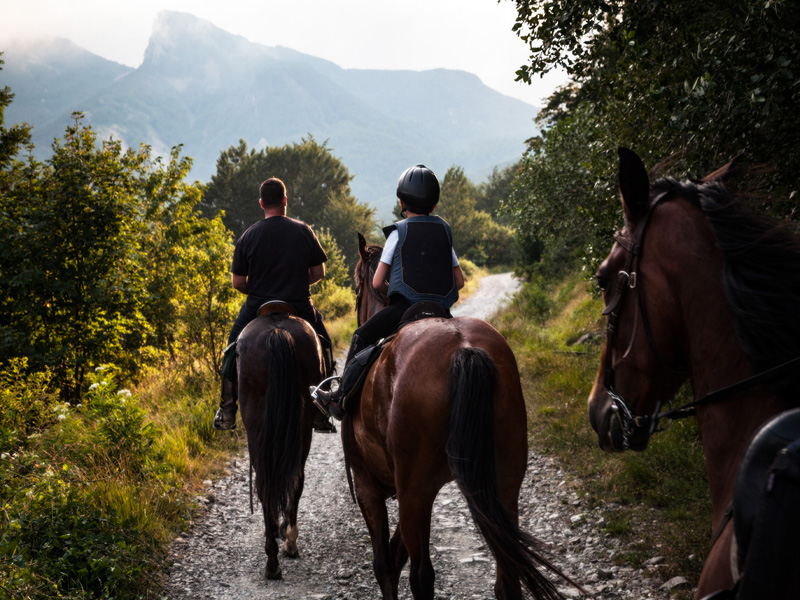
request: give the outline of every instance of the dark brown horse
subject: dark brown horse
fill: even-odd
[[[441,487],[454,478],[467,501],[473,518],[497,561],[496,596],[503,599],[521,599],[521,583],[537,598],[561,598],[556,587],[537,567],[545,567],[562,578],[566,577],[544,558],[539,542],[518,528],[518,497],[527,462],[527,417],[515,357],[503,337],[487,323],[474,318],[430,318],[405,325],[385,349],[367,375],[360,402],[343,424],[342,435],[352,470],[355,493],[371,537],[374,554],[373,567],[384,600],[397,599],[400,571],[410,556],[410,585],[414,599],[434,599],[434,571],[429,552],[432,505]],[[382,248],[368,245],[360,236],[360,259],[356,272],[359,324],[387,304],[387,298],[377,293],[370,283]],[[386,500],[396,494],[400,516],[397,529],[390,539]]]
[[[269,579],[280,579],[282,575],[278,559],[278,520],[283,517],[281,528],[286,537],[283,550],[288,557],[297,557],[297,513],[304,482],[304,467],[311,445],[313,423],[316,410],[310,398],[309,387],[322,379],[324,370],[322,352],[316,333],[306,321],[282,312],[258,317],[246,326],[237,341],[239,403],[243,422],[246,429],[251,466],[255,473],[255,486],[264,514],[267,562],[264,576]]]
[[[629,150],[620,149],[619,179],[625,222],[608,257],[598,270],[597,280],[603,292],[609,328],[599,370],[589,401],[589,417],[605,451],[644,450],[660,418],[696,414],[702,439],[713,512],[712,531],[717,531],[697,589],[698,598],[733,585],[736,575],[731,568],[732,525],[724,515],[730,504],[738,466],[753,434],[766,420],[796,403],[797,369],[784,371],[767,386],[764,379],[748,379],[753,375],[784,364],[800,355],[800,321],[796,316],[800,301],[800,245],[798,238],[773,223],[746,211],[719,182],[731,172],[730,164],[697,183],[663,179],[652,184],[639,157]],[[688,377],[695,400],[690,410],[660,412]],[[726,390],[744,379],[748,383]]]

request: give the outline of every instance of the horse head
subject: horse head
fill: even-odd
[[[631,150],[620,148],[619,186],[624,216],[624,228],[617,233],[610,253],[598,269],[596,280],[603,294],[607,333],[600,366],[589,399],[590,422],[598,435],[600,447],[607,451],[644,450],[657,424],[659,411],[672,397],[689,374],[688,338],[685,294],[698,290],[715,278],[714,271],[722,268],[714,248],[713,235],[698,209],[689,203],[676,202],[673,194],[653,192],[647,172],[640,158]]]
[[[355,281],[357,321],[360,326],[374,314],[387,305],[389,301],[387,296],[375,290],[372,284],[373,277],[382,253],[382,246],[368,244],[363,235],[358,233],[360,259],[355,268]]]

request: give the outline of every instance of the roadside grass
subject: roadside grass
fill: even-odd
[[[200,504],[194,500],[203,492],[202,481],[221,474],[231,453],[244,447],[242,431],[214,433],[210,424],[218,401],[212,378],[169,362],[148,374],[134,391],[119,388],[115,366],[107,364],[93,375],[93,383],[77,406],[52,400],[58,396],[41,381],[36,381],[38,398],[49,401],[49,411],[39,411],[34,426],[21,431],[19,420],[8,415],[30,414],[24,403],[31,399],[31,380],[17,379],[3,389],[4,412],[0,424],[3,442],[0,469],[0,596],[15,599],[64,598],[75,600],[94,598],[140,599],[159,598],[159,582],[165,566],[167,543],[194,518]]]
[[[666,560],[654,574],[665,580],[680,574],[696,585],[710,539],[711,516],[701,443],[694,419],[676,422],[666,431],[653,436],[647,450],[641,453],[605,454],[598,448],[596,435],[588,422],[587,401],[599,364],[605,324],[601,317],[602,303],[590,294],[588,285],[578,273],[554,283],[539,279],[525,284],[511,305],[495,318],[494,323],[512,346],[518,360],[527,404],[531,445],[539,451],[557,457],[587,507],[601,506],[605,516],[604,534],[620,538],[627,549],[615,558],[618,563],[641,567],[646,559],[661,555]],[[674,591],[674,598],[693,598],[692,590]],[[688,391],[682,390],[676,402],[688,401]]]
[[[211,428],[219,400],[219,381],[199,365],[165,360],[158,367],[143,371],[135,388],[123,389],[115,365],[104,365],[90,377],[91,386],[76,406],[61,402],[46,373],[25,374],[25,363],[14,363],[0,373],[0,598],[86,600],[91,598],[160,599],[168,544],[203,510],[204,481],[224,476],[232,455],[245,451],[246,443],[243,427],[219,433]],[[353,311],[327,323],[337,351],[346,349],[356,322]]]

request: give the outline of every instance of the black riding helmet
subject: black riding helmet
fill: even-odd
[[[422,164],[418,164],[405,170],[400,177],[397,188],[397,197],[405,203],[407,209],[419,214],[429,214],[438,203],[440,192],[440,188],[438,180],[433,172]]]

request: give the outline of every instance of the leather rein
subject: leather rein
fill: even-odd
[[[673,365],[666,361],[656,349],[646,311],[638,275],[643,239],[652,214],[657,206],[667,198],[667,193],[663,193],[654,199],[645,218],[636,229],[632,238],[625,237],[620,233],[615,234],[615,241],[629,254],[625,268],[618,273],[615,296],[603,312],[607,319],[605,367],[604,385],[611,402],[611,408],[619,422],[622,433],[623,450],[628,450],[631,436],[642,431],[649,436],[666,428],[657,428],[660,419],[676,420],[696,415],[697,407],[725,400],[744,390],[775,380],[800,366],[800,356],[726,387],[715,391],[675,409],[670,406],[669,410],[661,412],[661,402],[657,403],[653,413],[648,415],[636,415],[614,385],[614,357],[613,346],[617,333],[617,325],[628,290],[638,289],[637,304],[648,343],[654,355],[661,365],[671,372],[688,375],[689,368]],[[634,324],[631,346],[636,332]],[[630,345],[623,357],[630,351]]]

